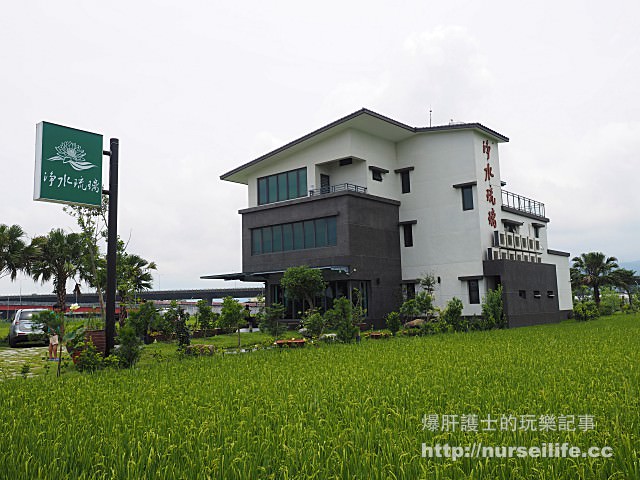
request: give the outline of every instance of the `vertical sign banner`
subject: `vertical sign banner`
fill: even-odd
[[[103,139],[101,135],[42,121],[36,128],[36,157],[34,191],[34,200],[90,206],[101,206],[102,181]]]

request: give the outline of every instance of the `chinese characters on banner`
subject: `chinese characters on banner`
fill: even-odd
[[[488,203],[492,205],[492,206],[488,213],[488,222],[491,227],[496,228],[497,225],[495,209],[493,207],[496,203],[496,201],[491,183],[491,180],[494,176],[492,167],[490,163],[490,155],[491,147],[488,139],[487,141],[483,141],[483,154],[486,154],[487,163],[485,169],[484,167],[485,177],[484,179],[488,187],[486,190],[486,199]]]

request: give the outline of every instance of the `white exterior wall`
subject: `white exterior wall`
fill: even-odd
[[[465,305],[464,315],[480,314],[480,305],[469,305],[467,281],[458,280],[459,276],[482,276],[481,233],[479,218],[479,197],[477,188],[473,186],[474,210],[463,211],[461,189],[452,188],[454,184],[477,181],[477,166],[474,160],[474,133],[467,131],[460,132],[427,133],[411,138],[398,144],[398,168],[415,167],[410,173],[411,193],[401,194],[400,221],[417,220],[413,228],[414,247],[405,247],[403,238],[401,244],[402,272],[403,280],[408,281],[430,274],[440,278],[440,283],[436,285],[436,304],[442,308],[454,297],[460,298]],[[480,283],[480,296],[484,295],[486,287],[481,279]],[[398,178],[397,187],[400,192],[400,182]]]
[[[570,278],[569,261],[569,257],[558,255],[547,254],[547,263],[555,264],[558,286],[558,292],[557,292],[560,310],[573,310],[573,302]]]

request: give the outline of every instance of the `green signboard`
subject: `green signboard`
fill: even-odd
[[[100,206],[102,191],[102,174],[103,140],[101,135],[46,122],[42,122],[37,125],[36,132],[36,160],[35,173],[34,200],[91,206]]]

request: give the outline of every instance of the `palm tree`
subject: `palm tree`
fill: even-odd
[[[75,277],[81,269],[83,252],[83,242],[80,234],[74,233],[67,234],[61,229],[53,229],[45,236],[37,237],[33,240],[40,248],[40,253],[30,266],[30,273],[34,280],[44,283],[52,279],[59,308],[63,313],[66,309],[66,286],[67,280]]]
[[[612,274],[613,271],[618,268],[616,257],[605,257],[604,253],[600,252],[583,253],[579,257],[572,258],[575,279],[592,288],[596,305],[600,306],[600,287],[604,285],[610,285],[615,283]]]
[[[30,263],[38,251],[36,247],[32,242],[29,246],[23,239],[25,233],[19,225],[8,226],[1,223],[0,228],[0,278],[9,275],[11,280],[15,280],[19,271],[23,271],[28,272]]]
[[[635,271],[622,268],[620,268],[612,272],[613,281],[616,286],[624,290],[627,294],[629,298],[629,305],[633,307],[633,294],[632,290],[640,283],[640,278]]]

